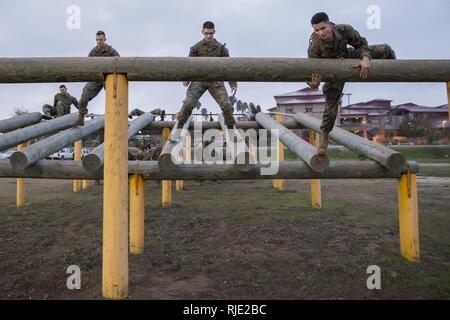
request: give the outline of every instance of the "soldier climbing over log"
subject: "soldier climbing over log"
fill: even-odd
[[[371,59],[396,59],[395,53],[388,44],[376,45],[368,45],[368,41],[357,32],[352,26],[345,24],[335,24],[329,20],[328,14],[321,12],[314,15],[310,21],[314,31],[309,40],[308,57],[313,58],[342,59],[355,59],[359,58],[362,60],[355,67],[360,68],[360,77],[363,79],[369,79],[372,72]],[[329,134],[332,130],[336,119],[341,98],[345,82],[341,81],[331,81],[324,84],[323,91],[326,101],[325,109],[322,120],[321,129],[322,133],[318,150],[318,154],[324,154],[328,146]],[[315,89],[319,87],[322,77],[320,74],[313,74],[311,80],[307,82],[309,87]]]

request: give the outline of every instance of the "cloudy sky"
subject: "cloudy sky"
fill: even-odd
[[[201,39],[201,24],[209,19],[216,23],[216,39],[226,43],[233,57],[306,57],[308,41],[312,30],[309,22],[311,15],[319,11],[326,11],[335,23],[352,24],[371,44],[390,43],[400,59],[450,59],[450,38],[448,34],[448,15],[450,11],[450,0],[411,1],[403,0],[392,1],[384,0],[303,1],[297,0],[239,0],[143,1],[69,0],[43,0],[29,1],[19,0],[10,2],[0,1],[0,57],[73,57],[86,56],[95,43],[95,31],[104,30],[107,35],[107,42],[119,51],[122,56],[187,56],[190,46]],[[363,84],[353,83],[346,86],[345,92],[351,93],[351,104],[377,98],[392,99],[394,104],[409,102],[430,106],[436,106],[448,103],[444,83],[401,83]],[[43,103],[52,103],[59,84],[0,84],[0,120],[9,117],[17,106],[31,111],[40,111]],[[181,83],[168,83],[135,82],[130,84],[129,106],[149,110],[157,107],[166,109],[169,113],[178,111],[186,92]],[[276,105],[272,96],[304,88],[304,83],[240,83],[237,97],[244,101],[252,101],[260,104],[265,109]],[[89,106],[89,112],[103,113],[104,103],[104,91]],[[373,28],[373,11],[368,12],[368,8],[374,5],[380,9],[380,29]],[[84,83],[68,83],[69,92],[79,99]],[[218,108],[207,92],[201,100],[203,106],[214,112]],[[70,11],[71,5],[80,9],[80,25],[73,24],[74,11]]]

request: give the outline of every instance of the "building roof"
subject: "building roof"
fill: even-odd
[[[373,108],[380,109],[390,109],[392,100],[380,99],[375,99],[365,102],[361,102],[354,104],[343,106],[342,109],[375,109]]]
[[[285,97],[298,97],[315,96],[319,96],[323,97],[324,96],[321,90],[317,89],[312,89],[308,87],[305,87],[305,88],[292,92],[287,93],[274,96],[276,97],[274,98]]]
[[[392,113],[403,111],[414,113],[448,113],[448,109],[444,108],[445,105],[437,107],[430,107],[418,105],[410,102],[408,103],[398,105],[393,108]]]

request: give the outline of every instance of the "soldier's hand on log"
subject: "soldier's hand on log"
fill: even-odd
[[[364,56],[364,57],[359,63],[357,67],[359,67],[361,68],[360,73],[360,77],[363,79],[368,79],[371,74],[372,68],[370,60],[367,56]]]
[[[237,88],[236,87],[232,87],[231,90],[231,95],[234,96],[235,96],[237,92]]]
[[[307,81],[306,84],[312,89],[317,89],[320,85],[322,78],[323,77],[319,74],[313,74],[311,80],[312,81]]]
[[[190,83],[189,81],[183,81],[183,85],[184,87],[188,87]]]

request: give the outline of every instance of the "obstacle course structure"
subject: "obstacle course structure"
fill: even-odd
[[[163,206],[171,206],[171,180],[314,179],[316,192],[320,186],[317,179],[349,179],[390,178],[397,179],[400,227],[400,253],[409,261],[419,257],[418,219],[416,182],[417,164],[408,161],[399,153],[336,128],[330,134],[330,138],[370,160],[366,161],[342,161],[330,162],[327,157],[317,158],[315,145],[309,145],[291,133],[289,129],[308,128],[320,134],[320,121],[303,114],[296,114],[289,120],[276,122],[263,113],[255,114],[256,121],[237,122],[237,129],[278,129],[280,142],[299,157],[298,161],[280,162],[278,171],[274,176],[260,175],[263,164],[253,164],[243,171],[233,164],[214,165],[194,164],[179,164],[161,169],[158,161],[128,161],[128,139],[140,129],[162,130],[163,142],[168,140],[174,122],[156,121],[148,114],[144,115],[139,125],[128,127],[128,81],[263,81],[296,82],[309,80],[312,73],[321,73],[324,80],[363,81],[354,67],[356,60],[263,58],[104,58],[0,58],[0,83],[32,83],[47,82],[106,81],[105,116],[87,122],[84,128],[69,129],[47,138],[51,143],[37,143],[17,152],[11,160],[0,160],[0,177],[63,179],[104,179],[103,220],[103,297],[113,299],[125,299],[128,295],[128,247],[131,253],[142,253],[144,220],[143,209],[143,186],[145,180],[163,180]],[[450,60],[373,60],[373,76],[367,82],[448,82],[447,88],[450,93]],[[88,156],[95,160],[60,161],[40,160],[55,150],[70,144],[104,127],[104,144]],[[30,129],[21,139],[13,140],[15,145],[40,136],[65,129],[63,125],[55,129],[56,119],[45,122],[45,130]],[[29,126],[39,126],[37,115],[33,120],[0,122],[0,129],[18,134]],[[202,129],[221,128],[220,122],[203,122]],[[128,246],[128,194],[130,198],[130,246]],[[11,146],[11,142],[4,142],[6,134],[0,136],[0,146]],[[282,150],[278,147],[278,159],[282,159]],[[180,139],[178,143],[183,144],[191,139]],[[195,129],[195,123],[190,123],[189,130]],[[183,155],[184,159],[190,158],[190,152]],[[167,164],[167,158],[160,162]]]

